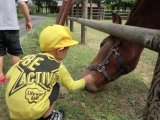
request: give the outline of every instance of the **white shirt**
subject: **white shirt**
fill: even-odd
[[[16,0],[0,0],[0,30],[19,30],[18,20],[17,15],[16,6],[16,2],[15,2]],[[17,0],[17,4],[18,3],[20,3],[22,1],[29,1],[27,0]]]

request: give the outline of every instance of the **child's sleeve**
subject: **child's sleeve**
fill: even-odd
[[[84,79],[74,80],[72,78],[70,74],[64,65],[61,63],[59,70],[59,78],[62,85],[69,90],[70,90],[74,91],[72,90],[83,89],[85,86],[85,80]]]

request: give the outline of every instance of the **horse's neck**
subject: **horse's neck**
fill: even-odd
[[[137,26],[147,28],[156,29],[160,29],[160,0],[137,0],[137,1],[132,9],[128,19],[126,23],[126,25]],[[126,42],[123,44],[128,44],[130,47],[130,49],[133,45],[133,48],[137,49],[140,52],[140,54],[143,49],[144,48],[140,46],[133,43],[127,42]]]
[[[132,10],[126,23],[126,25],[137,26],[147,28],[156,29],[160,29],[160,0],[138,0]],[[135,63],[130,67],[135,68],[137,64],[141,54],[143,50],[143,47],[134,43],[123,41],[124,48],[128,49],[128,50],[132,51],[130,55],[135,59],[132,60],[138,60],[130,63]]]
[[[155,29],[160,29],[160,11],[159,13],[160,9],[160,0],[138,0],[135,4],[132,10],[126,23],[127,25],[136,26]]]

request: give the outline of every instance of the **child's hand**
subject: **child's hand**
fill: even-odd
[[[89,83],[94,83],[95,81],[95,80],[91,74],[87,75],[84,77],[84,78],[86,82],[86,84]]]

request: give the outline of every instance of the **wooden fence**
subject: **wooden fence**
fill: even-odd
[[[95,10],[95,7],[92,11],[92,14],[89,12],[91,12],[89,8],[88,11],[88,19],[92,18],[93,19],[105,20],[106,19],[111,19],[112,12],[113,13],[118,13],[122,18],[123,19],[127,19],[130,12],[130,10],[125,10],[127,11],[123,10],[112,10],[102,9],[104,8],[100,9],[96,8]],[[81,18],[82,14],[81,15],[82,11],[81,9],[74,8],[73,11],[73,16],[71,17],[76,17]],[[91,18],[90,15],[92,15],[92,16]]]

